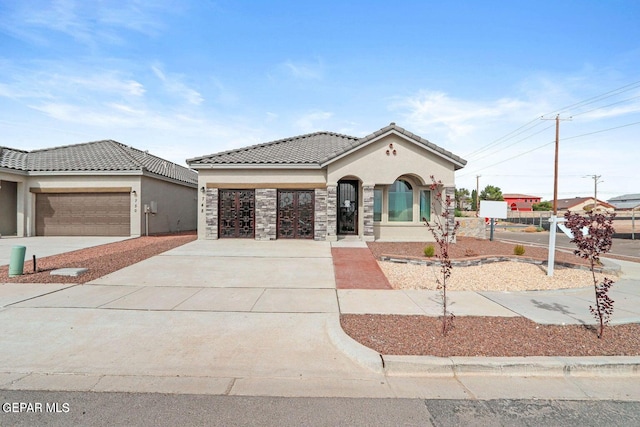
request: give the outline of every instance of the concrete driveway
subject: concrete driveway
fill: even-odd
[[[83,285],[72,286],[15,304],[0,313],[0,322],[20,323],[20,328],[10,328],[0,339],[0,365],[8,372],[31,372],[45,376],[74,374],[65,378],[96,391],[110,390],[117,377],[119,390],[123,389],[123,378],[133,381],[179,381],[187,377],[203,392],[260,395],[265,394],[348,395],[351,388],[375,397],[389,397],[393,395],[388,386],[381,385],[379,373],[358,364],[334,345],[334,339],[345,339],[338,320],[338,304],[329,242],[300,241],[263,242],[238,240],[195,241]],[[31,374],[28,381],[38,381],[38,375]],[[131,386],[140,392],[139,384]]]

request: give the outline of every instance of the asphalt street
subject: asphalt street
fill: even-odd
[[[295,398],[240,396],[187,395],[141,393],[100,393],[17,391],[1,390],[0,425],[25,426],[43,425],[52,426],[74,426],[78,425],[107,426],[125,425],[148,426],[204,425],[213,426],[362,426],[366,425],[387,426],[541,426],[636,426],[640,424],[640,402],[602,401],[508,400],[446,400],[343,398]],[[29,411],[29,403],[35,411]]]
[[[543,232],[530,233],[524,232],[501,231],[497,228],[494,232],[494,240],[498,240],[510,242],[520,242],[544,247],[548,247],[549,243],[549,232]],[[620,239],[615,238],[613,242],[610,254],[636,258],[640,261],[640,240]],[[564,233],[558,231],[556,238],[556,249],[571,252],[577,248]]]

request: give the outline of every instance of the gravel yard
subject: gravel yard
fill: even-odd
[[[590,271],[568,268],[555,268],[553,277],[547,276],[546,269],[539,265],[521,262],[497,262],[478,266],[460,267],[454,267],[451,277],[448,282],[447,289],[454,291],[510,291],[543,290],[586,287],[592,285],[592,276]],[[396,289],[421,289],[436,290],[437,286],[436,279],[440,274],[440,268],[436,266],[428,266],[390,262],[378,262],[381,268],[392,286]],[[605,275],[595,274],[601,280]]]
[[[0,283],[85,283],[141,261],[148,258],[192,241],[197,237],[195,233],[155,236],[146,236],[98,246],[43,258],[36,260],[37,272],[33,272],[33,265],[32,261],[25,262],[23,275],[14,277],[8,277],[8,266],[0,267]],[[50,275],[51,270],[67,267],[79,267],[88,268],[88,272],[76,277]]]
[[[522,356],[577,356],[640,355],[640,324],[608,326],[599,340],[593,327],[576,325],[555,326],[539,325],[523,317],[455,317],[453,328],[445,338],[440,334],[441,323],[438,317],[398,315],[344,314],[341,318],[341,324],[346,333],[362,344],[384,355],[427,355],[440,357],[459,356],[511,357]],[[555,266],[553,278],[547,277],[545,267],[519,262],[499,262],[473,267],[455,267],[447,289],[475,291],[487,290],[508,291],[567,288],[592,286],[590,271]],[[439,271],[438,267],[378,261],[380,266],[392,285],[398,289],[436,289],[435,276]],[[458,238],[458,242],[451,247],[451,258],[461,260],[489,256],[513,256],[514,244],[469,238]],[[384,254],[400,258],[405,257],[424,259],[423,250],[425,243],[388,243],[375,242],[367,244],[377,260]],[[557,251],[555,261],[586,265],[585,261],[570,253]],[[545,248],[526,246],[525,256],[544,261],[548,255]]]

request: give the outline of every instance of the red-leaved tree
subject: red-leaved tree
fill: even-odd
[[[454,221],[454,199],[453,192],[443,194],[444,186],[440,180],[435,180],[434,176],[430,176],[432,181],[430,189],[434,195],[432,205],[436,214],[433,223],[427,218],[422,218],[435,240],[438,247],[437,257],[440,264],[440,276],[436,276],[437,289],[441,291],[442,304],[443,308],[442,321],[442,335],[446,336],[448,331],[452,328],[455,316],[447,310],[447,280],[451,277],[452,269],[452,264],[449,255],[449,245],[454,242],[456,233],[460,225],[459,221]]]
[[[596,306],[589,306],[590,311],[599,322],[598,338],[602,338],[604,327],[609,321],[613,313],[613,307],[614,301],[608,296],[608,292],[614,282],[606,276],[599,284],[595,272],[595,267],[600,265],[600,255],[608,252],[612,245],[612,237],[615,231],[612,224],[616,213],[605,214],[591,211],[583,215],[570,212],[565,213],[566,225],[573,233],[572,243],[576,244],[577,248],[573,253],[589,261],[595,293]]]

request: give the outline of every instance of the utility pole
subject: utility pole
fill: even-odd
[[[554,191],[553,210],[553,214],[550,219],[549,249],[547,273],[548,276],[553,276],[555,260],[555,252],[556,234],[558,221],[557,214],[558,188],[558,174],[559,142],[559,124],[561,120],[569,120],[572,118],[566,119],[560,119],[560,115],[558,113],[554,119],[548,119],[540,118],[543,120],[555,120],[556,124],[555,129],[555,149],[554,172]]]
[[[476,187],[476,217],[478,217],[479,211],[479,177],[480,179],[481,175],[476,175],[476,182],[477,180]]]
[[[597,194],[597,187],[598,183],[601,183],[605,181],[599,181],[602,175],[598,175],[594,174],[595,175],[588,175],[583,177],[586,178],[592,178],[594,181],[594,203],[592,209],[593,212],[595,212],[598,203]]]

